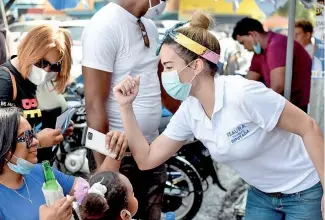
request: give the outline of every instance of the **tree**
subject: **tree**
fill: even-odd
[[[296,5],[296,19],[305,19],[312,20],[312,22],[315,18],[313,11],[312,10],[314,9],[309,9],[305,8],[303,4],[300,3],[300,0]],[[275,13],[281,16],[288,17],[289,13],[289,6],[290,2],[288,1],[287,1],[284,6],[278,9]]]

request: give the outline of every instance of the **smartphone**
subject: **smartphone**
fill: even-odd
[[[68,109],[58,117],[57,118],[56,125],[56,129],[61,129],[63,135],[68,127],[69,127],[72,116],[75,114],[76,110],[75,108],[70,108]]]
[[[91,128],[88,128],[86,138],[85,147],[96,151],[97,152],[103,154],[107,156],[111,156],[111,155],[106,147],[106,135]]]

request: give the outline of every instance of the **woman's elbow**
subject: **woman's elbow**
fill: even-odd
[[[143,165],[138,165],[139,170],[144,171],[150,170],[151,169],[147,166]]]
[[[153,164],[147,163],[136,163],[138,164],[138,168],[142,171],[152,170],[153,169],[159,166],[157,164],[157,166]]]
[[[319,126],[315,120],[311,117],[309,116],[308,120],[303,124],[304,128],[304,131],[302,135],[301,136],[303,137],[307,135],[319,136],[320,134],[322,137],[322,132]]]

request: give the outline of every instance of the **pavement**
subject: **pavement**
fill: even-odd
[[[232,213],[232,209],[224,210],[227,215],[219,218],[219,213],[220,209],[225,197],[230,194],[229,192],[225,192],[219,189],[217,185],[212,185],[211,180],[210,181],[210,186],[209,190],[205,193],[202,206],[199,212],[193,220],[235,220]],[[219,170],[218,174],[221,182],[224,187],[229,191],[235,187],[235,183],[240,179],[236,172],[225,165],[218,164]]]

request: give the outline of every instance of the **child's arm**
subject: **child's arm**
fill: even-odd
[[[116,160],[111,158],[112,157],[107,156],[106,157],[102,164],[96,171],[96,173],[105,171],[109,171],[118,172],[120,167],[121,161]]]
[[[111,132],[107,133],[106,138],[107,148],[109,145],[109,148],[113,149],[110,156],[106,156],[105,160],[103,162],[96,172],[111,171],[113,171],[118,172],[120,167],[121,161],[124,155],[128,145],[127,140],[125,135],[119,131],[109,131]]]

